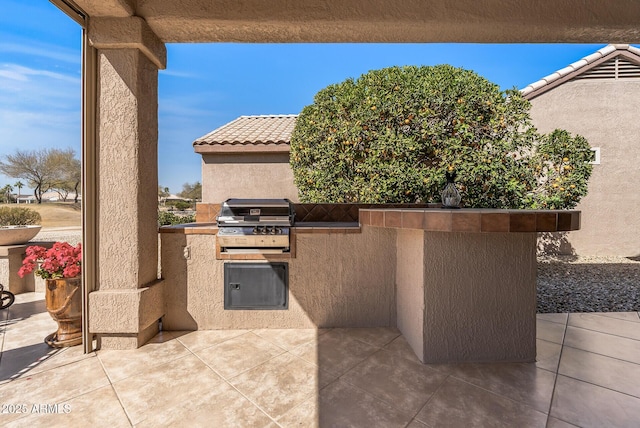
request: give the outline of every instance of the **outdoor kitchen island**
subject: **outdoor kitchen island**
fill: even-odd
[[[229,257],[225,259],[216,254],[217,225],[213,223],[197,223],[162,228],[162,274],[165,281],[165,314],[162,325],[167,330],[355,327],[397,327],[423,363],[470,361],[534,361],[536,352],[536,237],[538,232],[579,230],[580,211],[487,210],[483,209],[413,209],[371,208],[359,210],[359,223],[334,227],[329,223],[309,225],[296,222],[291,229],[292,253],[284,254]],[[284,262],[288,264],[288,308],[281,310],[225,310],[224,305],[224,263],[257,263]]]

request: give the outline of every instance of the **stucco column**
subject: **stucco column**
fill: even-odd
[[[97,333],[103,349],[126,349],[140,346],[159,331],[157,321],[163,314],[162,283],[157,277],[158,254],[157,215],[157,148],[158,126],[157,112],[158,68],[165,68],[166,50],[141,18],[95,19],[90,22],[89,37],[98,54],[97,111],[97,139],[96,155],[98,205],[97,210],[98,233],[97,254],[97,290],[89,294],[89,328],[92,333]]]

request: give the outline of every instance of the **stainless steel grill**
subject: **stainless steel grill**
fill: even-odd
[[[217,239],[222,252],[231,253],[280,253],[289,251],[290,245],[290,238],[289,227],[293,225],[295,216],[292,203],[286,199],[229,199],[222,204],[220,214],[217,218],[217,223],[219,228]]]

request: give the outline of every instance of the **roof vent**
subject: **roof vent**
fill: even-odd
[[[619,79],[640,78],[640,65],[634,63],[626,59],[619,57],[615,57],[575,77],[577,79]]]

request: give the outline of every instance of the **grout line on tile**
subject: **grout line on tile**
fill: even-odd
[[[279,348],[284,352],[289,353],[289,349],[288,349],[273,341],[260,335],[253,330],[249,331],[258,338],[259,338],[266,341],[270,344],[275,346]],[[299,346],[303,346],[306,345],[312,341],[313,339],[304,344]],[[296,346],[294,349],[297,348]],[[278,354],[281,355],[283,354]]]
[[[627,325],[635,327],[639,324],[635,321],[631,321],[620,318],[610,317],[611,316],[596,314],[589,314],[600,318],[604,318],[616,322],[624,323],[628,323]],[[595,330],[591,328],[588,328],[575,325],[567,324],[568,328],[569,327],[581,328],[585,330],[598,331],[596,332],[602,333],[609,334],[613,336],[618,336],[620,335],[613,333],[607,333],[600,330]],[[588,312],[580,312],[572,315],[579,315],[588,314]],[[629,339],[638,340],[631,337],[627,338]],[[621,337],[628,337],[626,336],[620,336]],[[571,315],[573,314],[568,314]]]
[[[568,318],[570,314],[571,313],[561,312],[559,313],[536,313],[536,321],[545,321],[557,324],[566,324]],[[550,314],[566,314],[565,321],[561,322],[556,321],[548,319],[542,318],[538,318],[538,315],[548,315]]]
[[[415,417],[413,417],[405,426],[404,428],[408,428],[412,423],[416,422],[420,424],[420,425],[424,425],[428,427],[429,428],[431,427]]]
[[[113,382],[108,373],[102,361],[96,352],[96,358],[97,358],[108,381],[110,386],[112,389],[119,403],[125,414],[130,425],[133,427],[132,419],[131,416],[124,405],[115,387]]]
[[[355,389],[356,389],[378,401],[388,405],[393,408],[401,414],[407,414],[403,410],[399,408],[393,403],[391,403],[381,398],[369,391],[358,386],[354,385],[339,377],[334,381],[330,383],[332,384],[340,381]],[[413,415],[409,419],[410,421],[413,420],[424,406],[421,406],[419,410]],[[432,396],[438,391],[440,387],[436,391]],[[325,388],[329,386],[328,384]],[[429,401],[431,398],[429,396]]]
[[[282,414],[281,417],[286,415],[290,412],[299,407],[305,404],[307,400],[313,396],[313,394],[312,394],[302,400],[301,401],[301,402],[295,405]],[[273,418],[265,412],[270,419],[275,422],[278,427],[282,427],[281,426],[278,421],[274,418]],[[320,390],[324,389],[322,388],[321,388],[316,392],[317,396],[317,400],[319,400],[319,396]],[[254,404],[259,408],[259,406],[251,401],[250,399],[250,401]],[[239,391],[238,391],[241,395],[243,393]]]
[[[555,374],[554,382],[552,390],[551,398],[549,403],[549,407],[547,413],[547,421],[546,425],[550,424],[549,423],[549,419],[551,416],[551,412],[556,392],[559,368],[562,360],[562,356],[565,345],[565,342],[567,333],[570,314],[567,317],[564,329],[561,346],[560,353],[556,367]]]
[[[372,354],[360,363],[350,369],[342,375],[335,380],[340,380],[349,385],[364,392],[389,405],[404,414],[404,411],[395,406],[394,402],[390,402],[383,398],[354,384],[343,378],[345,375],[369,359],[380,352],[391,352],[382,348]],[[422,409],[432,398],[442,386],[451,375],[447,375],[433,393],[429,397],[423,406],[420,407],[417,411],[412,417],[409,424],[415,419],[418,414]],[[434,370],[435,373],[441,373],[435,370]],[[424,423],[423,420],[419,422]],[[429,365],[424,365],[427,367]]]
[[[375,345],[373,344],[357,338],[352,338],[355,340],[378,349],[379,350],[383,349],[383,348],[397,338],[399,336],[395,336],[392,340],[381,345]]]
[[[248,333],[252,333],[254,331],[250,330],[238,329],[243,331],[243,333],[241,333],[235,336],[229,337],[213,344],[200,349],[197,350],[199,351],[213,347],[230,340],[235,339],[239,337]],[[179,339],[184,335],[181,335],[174,338],[187,349],[191,351],[191,349],[183,342]],[[207,330],[192,330],[187,332],[187,334],[192,332],[205,331],[209,331]]]
[[[566,345],[562,346],[565,347],[577,350],[588,353],[620,361],[631,364],[638,365],[640,368],[640,362],[636,362],[613,356],[596,352],[591,351],[573,346]]]
[[[236,387],[228,380],[223,377],[210,367],[207,365],[210,369],[214,371],[217,375],[221,377],[222,381],[226,383],[233,389],[239,393],[243,397],[265,415],[278,426],[281,426],[270,414],[257,403],[255,402]],[[297,405],[288,410],[289,411],[305,402],[313,394],[311,394],[307,397],[306,397]],[[250,370],[266,363],[272,359],[270,359],[254,367],[248,370]],[[241,374],[238,374],[230,379],[233,379]],[[319,394],[319,389],[316,393]],[[277,356],[283,355],[282,353]],[[289,353],[287,350],[285,353]],[[206,362],[202,362],[206,365]]]
[[[536,340],[537,340],[550,344],[562,346],[562,344],[548,340],[540,338],[536,338]],[[566,335],[566,330],[565,333]],[[563,339],[564,341],[564,336]]]
[[[557,416],[553,416],[549,415],[549,418],[552,417],[555,419],[559,420],[573,427],[580,428],[580,427],[572,423]],[[546,428],[547,427],[549,427],[549,420],[547,420]]]
[[[537,369],[544,370],[551,373],[557,374],[559,369],[559,364],[563,345],[543,339],[535,339],[549,344],[560,346],[561,347],[560,351],[560,355],[558,357],[558,362],[556,365],[555,370],[550,369],[548,368],[540,367],[536,367]],[[538,363],[537,357],[536,355],[536,360],[534,364]],[[565,335],[566,333],[566,327],[565,329]],[[563,340],[564,342],[564,337]]]
[[[580,326],[571,325],[567,325],[567,327],[571,327],[573,328],[585,330],[607,335],[612,336],[618,337],[635,341],[640,342],[640,339],[638,339],[614,333],[606,332],[600,330],[596,330],[592,328],[587,328]],[[637,323],[632,321],[618,320],[620,321],[629,323],[634,324],[639,324]]]
[[[523,401],[517,400],[510,396],[501,394],[476,384],[468,380],[457,377],[454,375],[449,375],[449,377],[457,381],[465,383],[474,387],[482,390],[493,395],[507,399],[513,402],[518,404],[529,408],[539,413],[544,414],[548,416],[549,414],[544,412]],[[554,379],[554,389],[555,387],[555,382],[557,378],[557,373]],[[533,363],[513,363],[516,364],[535,364]],[[552,395],[551,402],[553,398],[553,392]],[[505,385],[500,382],[502,385]]]
[[[640,397],[638,396],[617,390],[601,385],[581,379],[566,375],[562,374],[558,374],[558,376],[561,376],[579,382],[591,385],[600,388],[627,396],[637,400],[640,402]]]
[[[583,313],[579,313],[582,314],[591,314],[595,316],[602,317],[604,317],[616,320],[636,323],[638,322],[634,320],[630,320],[623,318],[619,318],[611,315],[611,314],[622,313],[629,313],[627,312],[635,313],[637,317],[638,316],[638,312],[634,311],[615,311],[611,312],[605,312]],[[638,321],[640,321],[640,317],[638,317]]]
[[[261,363],[250,367],[235,374],[228,379],[221,373],[216,370],[199,356],[194,352],[187,348],[188,351],[197,358],[207,367],[223,380],[227,383],[233,379],[268,362],[272,360],[285,354],[290,354],[298,358],[302,359],[301,357],[297,357],[286,350],[269,358]],[[210,347],[196,351],[198,352],[203,351],[201,350],[212,348]],[[213,347],[217,345],[213,345]]]
[[[541,367],[535,367],[539,370],[543,370],[547,372],[552,373],[552,374],[557,375],[557,371],[553,371],[553,370]]]
[[[422,410],[426,408],[433,399],[439,392],[450,378],[454,378],[451,375],[447,374],[442,383],[438,386],[434,392],[429,398],[426,403],[422,406],[414,416],[411,420],[416,420],[424,424],[428,425],[425,421],[418,419],[418,416]]]
[[[385,351],[385,350],[381,348],[379,349],[378,349],[374,352],[364,358],[364,359],[353,366],[347,369],[345,372],[338,376],[338,379],[341,379],[346,375],[358,367],[366,362],[371,358],[380,352]],[[352,384],[346,381],[344,381],[350,385]],[[318,366],[320,369],[319,365]]]

